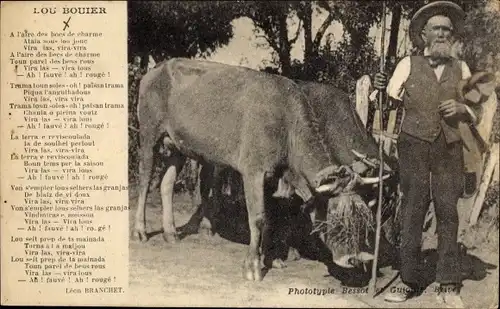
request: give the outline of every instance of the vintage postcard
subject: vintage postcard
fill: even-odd
[[[1,285],[2,305],[77,305],[179,307],[438,308],[496,308],[498,304],[499,175],[500,5],[494,0],[458,1],[6,1],[1,3]]]

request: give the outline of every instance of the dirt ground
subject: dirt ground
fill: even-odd
[[[195,306],[278,307],[395,308],[439,308],[434,292],[435,284],[431,284],[421,296],[398,305],[384,302],[383,295],[374,298],[366,293],[366,286],[359,288],[346,288],[338,278],[329,274],[326,266],[320,262],[303,258],[297,261],[286,261],[288,267],[283,269],[271,269],[261,282],[248,282],[243,279],[241,270],[242,262],[246,253],[247,245],[231,241],[217,235],[213,237],[199,234],[189,235],[176,244],[166,244],[161,235],[161,205],[159,194],[152,193],[147,206],[147,231],[154,235],[144,244],[131,237],[129,246],[130,262],[129,266],[130,280],[129,290],[132,294],[135,304],[143,306]],[[496,308],[498,303],[498,249],[489,251],[481,248],[470,250],[464,260],[465,279],[462,295],[467,308]],[[174,200],[175,221],[178,227],[186,223],[194,211],[191,201],[186,195],[175,195]],[[381,269],[377,287],[381,288],[388,284],[397,273],[389,266]],[[133,228],[137,197],[134,188],[130,188],[130,228]],[[434,242],[431,236],[424,246],[429,253],[429,261],[435,260]],[[498,237],[498,231],[494,232],[492,237]]]

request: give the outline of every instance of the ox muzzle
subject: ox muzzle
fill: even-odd
[[[336,233],[345,235],[346,231],[353,230],[357,230],[361,232],[355,234],[348,235],[351,239],[360,238],[363,233],[359,230],[366,231],[365,238],[368,234],[367,229],[363,229],[363,225],[368,226],[372,226],[373,216],[370,208],[376,204],[376,199],[370,201],[366,203],[363,200],[356,192],[359,187],[369,185],[378,186],[380,182],[388,179],[392,176],[393,172],[387,164],[382,165],[385,173],[381,179],[378,177],[363,177],[362,174],[373,174],[381,166],[378,160],[370,159],[354,151],[353,152],[358,159],[349,166],[331,166],[324,169],[317,174],[315,191],[320,194],[328,197],[329,201],[327,209],[326,217],[321,220],[315,221],[324,223],[319,229],[319,235],[323,242],[331,249],[334,256],[333,261],[336,264],[344,268],[352,268],[364,265],[374,259],[374,255],[370,253],[359,250],[358,245],[348,245],[349,250],[341,254],[335,254],[335,248],[338,244],[333,244],[340,238],[336,238]]]

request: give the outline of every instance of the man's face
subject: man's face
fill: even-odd
[[[453,26],[451,21],[447,16],[438,15],[430,18],[427,23],[423,30],[422,37],[426,45],[430,52],[431,56],[436,57],[451,57],[452,35]]]

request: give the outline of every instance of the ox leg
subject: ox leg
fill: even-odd
[[[195,194],[199,174],[198,173],[199,164],[196,160],[190,159],[188,159],[189,164],[187,165],[189,168],[189,175],[188,177],[189,181],[187,181],[187,189],[188,189],[192,204],[194,206],[196,205],[196,201]]]
[[[213,236],[215,232],[214,227],[213,218],[210,214],[215,203],[210,202],[210,191],[212,190],[214,198],[216,194],[216,189],[213,185],[215,177],[218,177],[214,174],[216,169],[213,165],[206,163],[205,165],[204,163],[200,172],[200,184],[201,206],[201,213],[199,225],[199,232],[205,231],[207,236]]]
[[[147,236],[145,226],[146,225],[145,218],[145,205],[153,171],[154,161],[154,152],[153,148],[155,135],[153,134],[144,134],[141,138],[143,144],[141,148],[139,167],[139,180],[140,178],[139,189],[138,204],[136,212],[134,236],[142,242],[147,242]]]
[[[210,201],[208,199],[209,197],[210,187],[206,182],[211,180],[206,178],[211,175],[207,175],[206,171],[207,169],[206,164],[202,164],[199,174],[200,181],[199,182],[199,191],[201,202],[196,208],[196,210],[187,223],[183,226],[179,228],[180,233],[186,235],[195,234],[200,232],[199,230],[203,219],[204,208],[206,203]],[[196,172],[199,168],[199,163],[194,160],[190,159],[191,161],[191,166],[192,168],[195,162],[196,162]],[[194,199],[192,198],[193,205],[195,205]]]
[[[161,184],[161,196],[163,208],[163,237],[166,243],[176,243],[179,239],[176,231],[173,210],[173,194],[174,186],[177,176],[180,172],[184,164],[186,157],[179,155],[175,155],[168,159],[166,171],[163,177]]]
[[[248,215],[250,234],[250,242],[247,255],[243,267],[244,276],[247,280],[254,281],[258,281],[262,280],[262,272],[260,262],[260,249],[262,232],[265,224],[264,193],[264,173],[254,175],[243,175],[243,180],[245,191],[245,196]]]
[[[231,174],[231,170],[227,168],[220,166],[215,165],[212,170],[212,178],[210,183],[212,190],[212,203],[208,204],[210,208],[205,208],[205,216],[210,222],[211,230],[213,234],[217,234],[217,224],[220,217],[220,212],[223,207],[223,204],[225,201],[224,197],[223,188],[228,188],[231,184],[225,185],[228,181]]]
[[[219,206],[218,204],[220,200],[220,190],[219,186],[214,184],[219,176],[219,167],[206,163],[202,165],[200,173],[200,189],[201,202],[187,224],[181,228],[182,233],[187,234],[193,234],[198,233],[212,236],[216,233],[215,224],[217,212]],[[210,193],[212,190],[212,201],[210,198]]]

